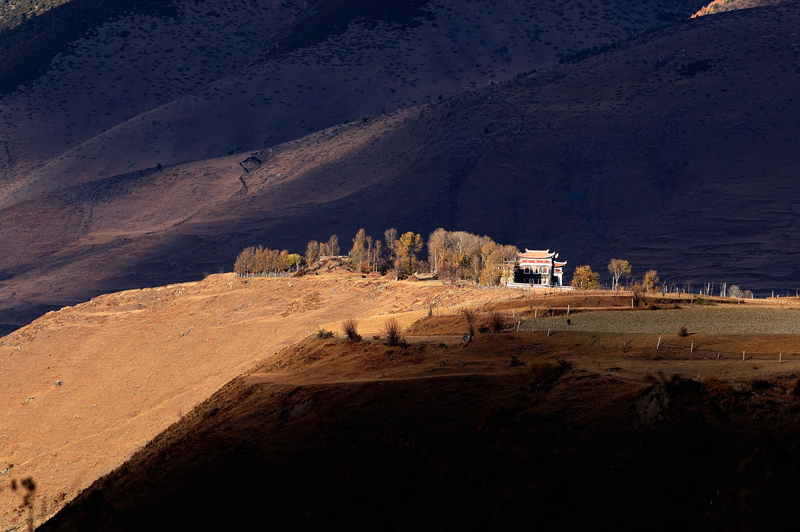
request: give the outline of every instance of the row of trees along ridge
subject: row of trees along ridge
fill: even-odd
[[[484,285],[498,285],[509,278],[507,265],[515,262],[518,249],[514,246],[497,244],[491,238],[462,231],[448,231],[439,227],[429,236],[427,244],[427,261],[421,259],[421,254],[426,251],[425,242],[421,235],[410,231],[401,234],[394,227],[384,231],[383,240],[372,237],[362,227],[352,240],[352,247],[345,261],[352,270],[364,272],[381,272],[394,271],[396,279],[408,277],[417,272],[429,272],[444,282],[452,283],[466,281]],[[280,251],[262,247],[248,247],[237,256],[234,266],[234,272],[241,276],[252,276],[285,275],[304,266],[312,266],[329,257],[341,257],[338,235],[331,235],[327,242],[321,243],[315,240],[308,242],[304,258],[285,250]]]

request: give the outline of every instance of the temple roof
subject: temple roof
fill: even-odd
[[[550,252],[550,250],[532,250],[526,249],[524,253],[517,253],[518,258],[537,259],[547,259],[552,258],[557,255],[555,252]]]

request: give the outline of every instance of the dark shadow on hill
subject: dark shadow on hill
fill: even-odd
[[[401,0],[389,2],[376,2],[372,0],[322,0],[305,13],[293,28],[274,45],[273,49],[268,52],[267,57],[272,57],[316,45],[330,38],[337,37],[345,33],[351,24],[361,24],[371,28],[382,22],[396,28],[419,26],[421,18],[433,19],[433,14],[423,9],[431,0]]]
[[[428,380],[388,381],[294,387],[237,379],[137,453],[128,463],[93,485],[39,530],[254,530],[268,524],[273,529],[440,530],[672,530],[793,530],[798,518],[796,475],[800,470],[800,451],[792,443],[799,435],[794,413],[796,398],[775,402],[780,392],[737,392],[725,384],[695,382],[677,378],[645,388],[606,376],[568,372],[556,382],[541,382],[531,373],[499,376],[457,376]],[[746,421],[757,411],[763,422]]]
[[[30,83],[47,72],[54,57],[66,51],[72,43],[81,38],[92,34],[99,25],[119,18],[125,15],[140,14],[164,17],[174,17],[178,15],[177,0],[106,0],[99,2],[92,0],[71,0],[39,15],[30,17],[19,25],[0,32],[0,95],[11,93],[20,86]]]

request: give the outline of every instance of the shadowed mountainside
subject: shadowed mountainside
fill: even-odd
[[[46,310],[112,290],[193,279],[204,272],[230,267],[238,245],[261,236],[249,234],[261,218],[276,221],[272,214],[249,210],[215,211],[212,219],[199,213],[230,199],[239,189],[240,162],[253,150],[262,150],[343,122],[441,99],[557,64],[561,55],[611,42],[687,17],[703,5],[697,0],[639,2],[594,0],[580,4],[555,2],[425,2],[410,0],[383,5],[359,0],[330,0],[325,2],[205,0],[162,4],[162,11],[147,11],[148,1],[122,6],[112,2],[85,20],[80,17],[81,0],[71,0],[8,30],[0,38],[1,65],[46,63],[37,45],[56,54],[42,74],[31,66],[8,73],[36,72],[37,79],[0,99],[0,223],[3,249],[13,251],[0,257],[0,320],[9,329]],[[312,217],[304,229],[270,235],[293,245],[316,235],[323,225]],[[53,33],[37,31],[50,21],[60,29]],[[290,203],[313,203],[300,192]],[[30,47],[16,46],[30,35],[36,35]],[[318,153],[319,165],[333,164]],[[346,230],[356,223],[341,219]]]
[[[729,281],[753,288],[794,288],[800,277],[794,258],[800,239],[790,198],[797,196],[795,147],[800,139],[796,87],[800,81],[800,44],[791,28],[800,15],[797,3],[781,7],[746,10],[697,19],[649,34],[573,65],[565,65],[400,115],[390,123],[379,120],[355,126],[325,142],[320,135],[261,155],[269,163],[245,176],[248,208],[270,214],[270,219],[258,218],[253,231],[265,238],[288,234],[298,220],[324,220],[348,235],[363,224],[371,231],[405,222],[422,233],[440,225],[493,235],[498,241],[557,249],[573,266],[587,262],[601,270],[611,257],[624,254],[639,270],[656,267],[665,281]],[[299,189],[310,206],[289,203]],[[331,154],[324,164],[308,163],[319,152]],[[349,227],[341,220],[358,219]]]
[[[741,9],[746,9],[784,3],[788,0],[715,0],[705,6],[691,17],[703,16],[712,14]]]

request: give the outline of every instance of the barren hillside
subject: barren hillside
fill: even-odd
[[[359,318],[363,335],[379,334],[388,316],[396,316],[403,326],[423,316],[430,300],[444,308],[478,300],[491,301],[502,296],[502,292],[463,290],[434,283],[397,282],[335,272],[298,278],[238,279],[233,274],[213,275],[199,282],[103,295],[83,304],[49,313],[0,341],[0,468],[0,530],[24,523],[27,514],[20,507],[18,494],[7,488],[10,480],[31,477],[36,481],[36,523],[53,513],[93,481],[122,464],[127,457],[231,379],[323,326],[340,333],[341,320],[348,317]]]
[[[800,464],[796,447],[799,355],[796,335],[666,335],[659,350],[654,336],[581,332],[567,327],[551,335],[545,332],[515,332],[509,313],[529,317],[536,305],[562,311],[571,303],[573,324],[604,313],[587,312],[587,307],[625,303],[625,298],[596,293],[577,296],[508,298],[500,304],[479,306],[506,320],[505,329],[493,333],[491,317],[478,311],[474,317],[475,337],[469,345],[446,340],[466,327],[465,316],[448,314],[422,319],[411,327],[408,346],[386,346],[385,341],[311,337],[283,351],[234,380],[138,452],[130,461],[100,480],[40,529],[66,531],[148,529],[195,530],[244,530],[265,526],[307,530],[344,527],[357,530],[522,530],[534,523],[537,530],[793,530],[798,516],[796,477]],[[708,307],[689,312],[686,301],[650,299],[650,304],[684,306],[667,310],[623,311],[631,323],[665,313],[687,313],[694,323],[723,309]],[[787,324],[798,309],[754,309],[734,304],[725,310],[741,320],[767,311],[780,313]],[[565,324],[565,315],[525,322]],[[779,363],[775,350],[792,348]],[[736,351],[744,346],[750,354],[744,362]]]

